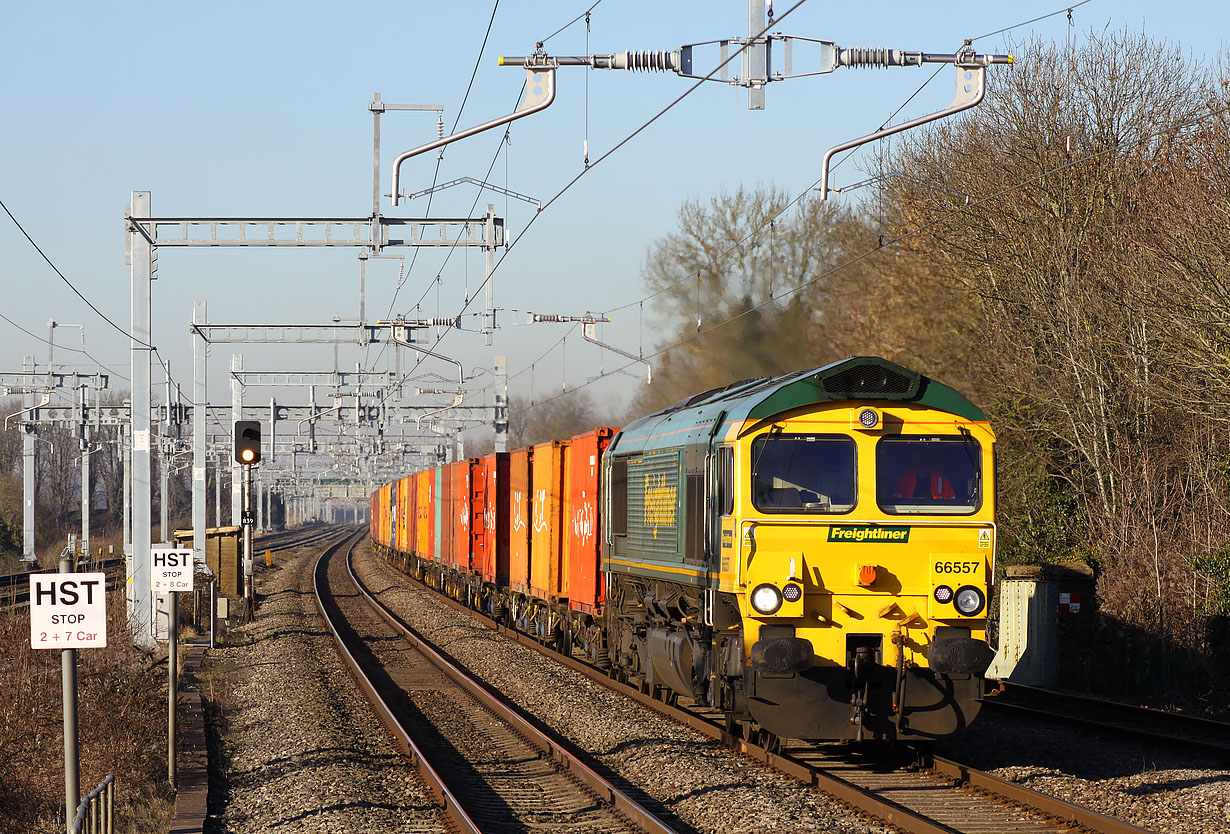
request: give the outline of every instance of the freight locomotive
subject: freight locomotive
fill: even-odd
[[[578,652],[619,679],[670,701],[681,696],[724,712],[730,732],[767,738],[929,740],[953,734],[974,718],[988,660],[985,626],[995,550],[993,433],[982,411],[952,388],[880,358],[855,357],[826,366],[709,391],[626,425],[419,471],[372,493],[372,542],[390,563],[460,600],[569,653]]]

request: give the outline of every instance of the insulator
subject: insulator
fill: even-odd
[[[533,320],[535,323],[542,322],[564,322],[569,320],[568,318],[557,314],[533,314]]]
[[[882,47],[856,47],[839,49],[839,65],[850,67],[879,67],[898,66],[902,64],[901,51]]]
[[[674,53],[667,51],[628,51],[615,54],[612,68],[633,71],[675,71]]]

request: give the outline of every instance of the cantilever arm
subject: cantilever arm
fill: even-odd
[[[602,342],[597,339],[595,335],[596,329],[594,323],[586,322],[583,326],[582,336],[585,340],[646,366],[647,377],[646,382],[652,384],[652,365],[642,357],[634,355],[608,344]]]
[[[985,66],[973,66],[969,64],[958,63],[956,67],[957,73],[957,83],[956,94],[951,104],[945,109],[832,147],[825,154],[822,160],[822,176],[819,190],[821,201],[826,200],[829,191],[828,180],[831,159],[837,153],[944,118],[974,107],[982,101],[985,95]]]
[[[399,205],[400,167],[403,162],[415,156],[444,146],[495,127],[503,125],[545,109],[553,103],[556,92],[555,79],[556,65],[531,64],[526,64],[526,96],[516,111],[505,116],[428,143],[400,154],[393,162],[392,175],[391,201],[393,206]],[[538,74],[546,77],[542,79],[535,79]]]

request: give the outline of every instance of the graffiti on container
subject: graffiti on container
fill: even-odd
[[[523,505],[524,499],[524,493],[515,490],[512,494],[512,512],[511,519],[513,532],[516,532],[525,530],[525,513]]]
[[[574,516],[572,524],[574,535],[582,546],[588,546],[593,539],[595,531],[592,505],[585,500],[585,493],[581,492],[582,501]]]
[[[469,529],[469,524],[470,510],[468,500],[463,500],[460,512],[459,520],[460,526],[464,529]]]
[[[547,497],[546,488],[536,490],[534,498],[533,515],[532,519],[534,532],[542,532],[547,530],[548,524],[546,514],[546,499]]]

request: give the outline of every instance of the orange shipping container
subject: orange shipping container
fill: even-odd
[[[422,558],[430,558],[433,551],[433,527],[431,523],[432,489],[433,479],[432,470],[417,473],[417,490],[418,500],[416,512],[417,555]]]
[[[565,507],[566,534],[568,541],[567,586],[570,608],[594,614],[603,601],[604,591],[599,550],[600,467],[601,457],[614,433],[612,428],[599,428],[589,434],[573,436],[569,457],[569,473]]]
[[[403,553],[409,552],[409,532],[412,526],[411,517],[412,495],[411,480],[408,476],[398,480],[398,504],[396,549]]]
[[[567,539],[563,534],[563,498],[567,493],[567,458],[570,441],[552,441],[534,446],[532,465],[532,488],[533,486],[530,583],[533,596],[552,601],[566,599],[568,595],[566,568]]]
[[[530,589],[530,513],[532,477],[530,462],[533,454],[533,447],[528,447],[511,452],[510,458],[509,517],[510,534],[509,539],[509,586],[513,591],[528,593]]]

